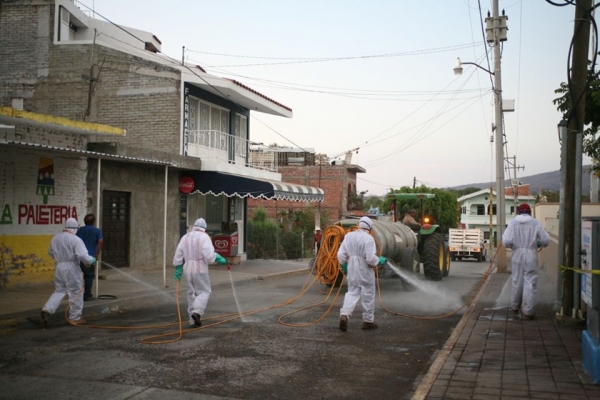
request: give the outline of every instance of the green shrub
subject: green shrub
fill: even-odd
[[[267,219],[267,214],[264,208],[258,207],[255,212],[253,217],[248,223],[248,240],[247,255],[249,259],[295,259],[302,258],[307,254],[311,257],[313,244],[315,225],[315,212],[313,208],[307,208],[289,213],[284,210],[277,214],[277,221]],[[325,229],[328,216],[325,210],[321,216],[321,230]]]

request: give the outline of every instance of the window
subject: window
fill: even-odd
[[[190,95],[189,100],[190,107],[189,120],[189,129],[193,131],[199,130],[204,131],[212,130],[227,133],[229,133],[229,118],[230,112],[227,110],[194,97]]]
[[[477,214],[475,215],[486,215],[485,212],[485,206],[481,204],[477,204],[479,205],[476,205],[477,209]]]
[[[236,118],[235,125],[235,136],[242,139],[246,139],[247,137],[247,117],[236,113],[235,118]]]
[[[510,214],[514,214],[515,212],[515,206],[511,206],[510,209]]]
[[[206,195],[206,220],[208,224],[220,224],[226,219],[225,214],[224,199],[227,199],[223,196],[210,196]]]
[[[70,14],[64,7],[60,7],[60,17],[59,36],[58,41],[71,41],[74,39],[74,35],[75,31],[71,29]]]
[[[466,215],[467,213],[467,208],[466,206],[462,206],[461,209],[461,214]]]
[[[85,26],[68,11],[68,10],[61,6],[59,9],[59,15],[58,30],[57,41],[71,41],[76,40],[76,35],[80,27],[85,30]]]
[[[493,215],[497,215],[497,211],[496,204],[493,204],[492,207],[492,212],[490,212],[490,208],[488,205],[488,215],[491,215],[493,212]]]

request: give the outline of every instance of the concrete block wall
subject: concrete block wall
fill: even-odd
[[[141,270],[154,270],[162,268],[164,251],[163,233],[164,225],[164,201],[165,171],[164,166],[159,166],[103,160],[101,166],[101,193],[106,190],[130,192],[130,200],[129,267]],[[166,262],[168,267],[172,267],[172,261],[179,239],[179,204],[180,198],[178,189],[179,179],[178,172],[171,169],[168,177]],[[85,211],[95,213],[97,197],[96,188],[90,185],[87,192],[89,206]],[[96,182],[98,166],[97,160],[89,160],[89,172],[87,177],[89,182]],[[99,226],[102,230],[102,219]]]
[[[116,126],[127,129],[127,136],[123,138],[98,136],[91,141],[113,141],[143,148],[159,148],[163,151],[178,154],[180,149],[181,103],[181,76],[179,71],[168,66],[131,55],[103,45],[102,34],[97,34],[96,45],[67,43],[53,44],[56,22],[54,18],[55,7],[53,1],[21,0],[14,3],[3,3],[0,15],[0,105],[9,106],[13,97],[23,97],[25,110]],[[90,100],[90,76],[99,77]],[[89,104],[90,115],[86,116]]]
[[[50,22],[54,8],[52,2],[45,0],[21,0],[13,3],[5,3],[1,4],[0,21],[0,105],[9,107],[11,97],[21,97],[26,101],[32,97],[34,84],[47,76],[49,59],[49,43],[51,39]]]
[[[92,114],[98,121],[127,129],[127,137],[114,140],[98,137],[96,141],[116,141],[140,148],[155,149],[178,155],[180,150],[181,104],[181,77],[179,71],[107,48],[102,48],[99,52],[99,64],[103,63],[100,74],[101,81],[96,88],[96,100],[93,104]]]

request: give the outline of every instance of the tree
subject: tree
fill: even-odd
[[[600,84],[599,73],[591,69],[588,72],[588,84],[586,92],[584,124],[588,127],[583,131],[583,153],[596,160],[600,159],[600,139],[596,139],[595,135],[600,127]],[[563,113],[563,118],[568,118],[571,110],[571,98],[568,85],[564,81],[554,93],[562,95],[552,101],[557,106],[557,110]],[[600,173],[600,165],[594,164],[590,170],[594,173]]]
[[[560,193],[557,191],[548,190],[542,189],[540,195],[536,196],[536,203],[543,202],[559,202],[560,200]]]
[[[427,187],[423,185],[414,189],[410,187],[406,186],[396,190],[390,190],[390,193],[430,193],[435,194],[435,198],[431,199],[424,199],[423,204],[424,214],[431,216],[436,224],[440,225],[442,232],[448,232],[448,228],[456,228],[460,220],[460,210],[458,206],[457,196],[453,191]],[[420,200],[410,200],[410,201],[397,202],[398,214],[401,218],[409,209],[416,209],[418,218],[423,217],[420,215],[421,205]],[[390,210],[391,200],[386,198],[380,207],[380,211],[387,213]]]
[[[380,197],[371,195],[365,199],[364,200],[363,211],[366,211],[365,212],[374,207],[380,207],[383,202],[383,201]]]

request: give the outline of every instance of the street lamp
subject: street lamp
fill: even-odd
[[[487,72],[492,75],[496,75],[492,72],[477,64],[472,62],[461,62],[460,58],[457,57],[456,64],[453,70],[455,75],[462,75],[462,71],[463,71],[462,65],[472,65],[477,67]]]
[[[462,65],[473,65],[485,71],[494,77],[495,111],[495,125],[492,129],[495,130],[496,152],[496,181],[497,203],[496,235],[497,245],[501,244],[505,225],[506,217],[504,183],[504,155],[503,148],[504,144],[503,135],[502,102],[501,77],[500,70],[500,60],[499,55],[495,58],[494,73],[475,63],[469,62],[461,62],[460,58],[457,58],[454,70],[455,75],[461,75],[463,70]],[[506,272],[506,257],[505,252],[500,251],[497,258],[498,272]]]

